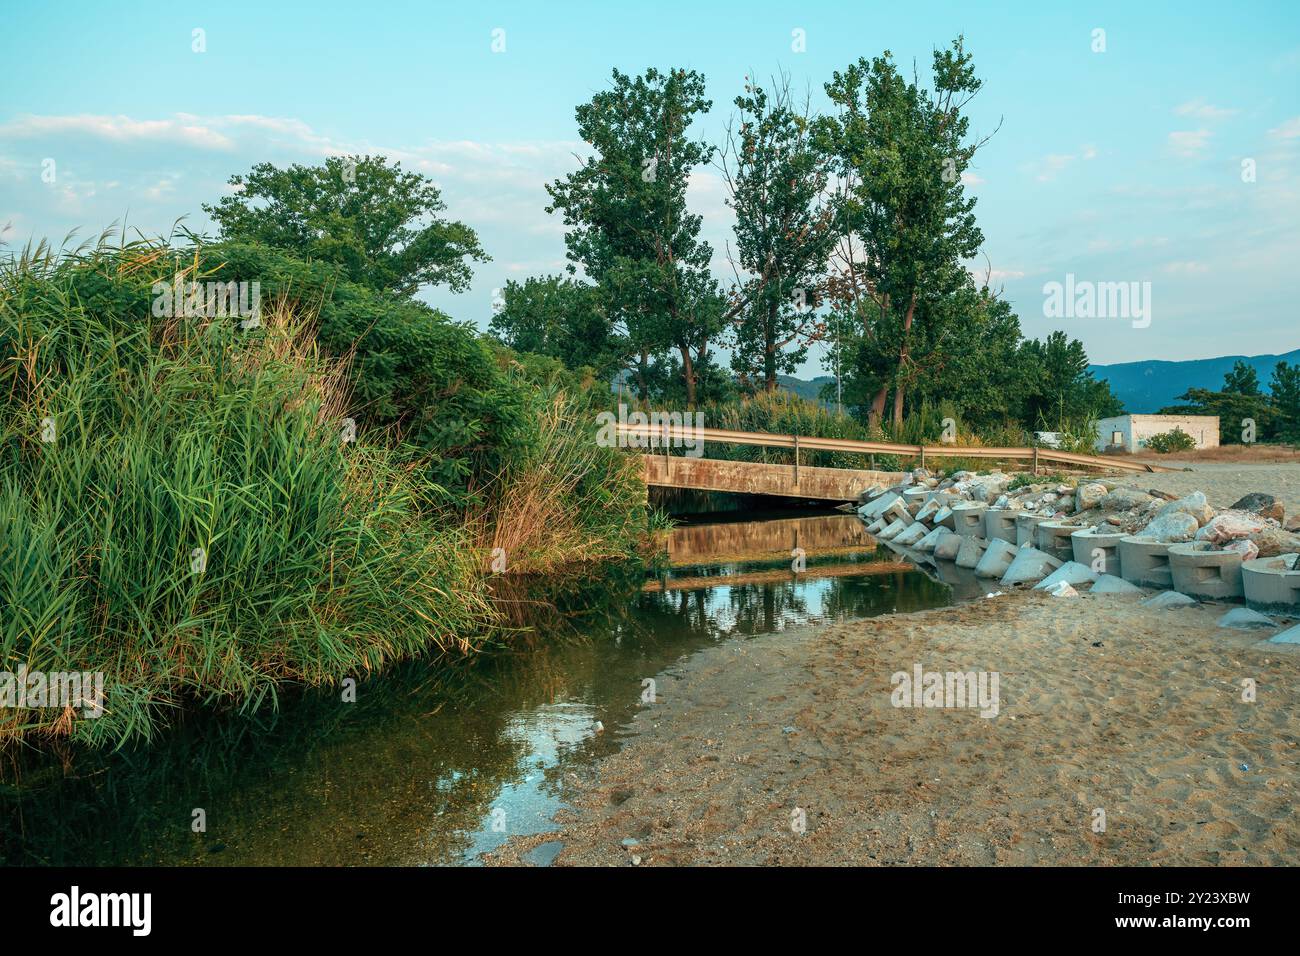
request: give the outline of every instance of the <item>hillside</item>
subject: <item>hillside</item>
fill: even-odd
[[[1262,387],[1266,389],[1275,366],[1280,360],[1293,364],[1300,362],[1300,348],[1280,355],[1241,356],[1237,355],[1185,361],[1148,360],[1107,365],[1090,365],[1089,369],[1096,378],[1108,380],[1128,413],[1154,413],[1164,406],[1176,404],[1178,396],[1193,387],[1216,389],[1221,387],[1225,375],[1238,359],[1255,368]]]

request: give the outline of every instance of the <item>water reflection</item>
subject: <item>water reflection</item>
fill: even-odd
[[[937,606],[950,600],[948,587],[915,571],[891,567],[897,556],[876,549],[852,516],[835,515],[742,529],[737,521],[678,528],[660,584],[687,582],[691,587],[647,591],[642,568],[619,568],[556,592],[504,591],[500,598],[528,628],[514,631],[475,660],[452,664],[417,661],[360,685],[356,703],[344,704],[335,693],[304,693],[282,703],[279,712],[252,718],[190,712],[154,746],[105,755],[59,748],[45,753],[9,752],[0,759],[0,862],[37,864],[324,865],[469,863],[513,834],[546,830],[574,780],[613,747],[639,704],[641,682],[717,640],[779,632],[793,626]],[[808,550],[808,573],[788,572],[792,545]],[[206,833],[192,828],[196,808],[206,813]],[[850,564],[864,566],[861,573],[830,576]]]

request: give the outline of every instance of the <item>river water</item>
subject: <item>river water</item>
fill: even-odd
[[[643,680],[673,669],[708,645],[825,622],[940,606],[953,600],[953,589],[877,550],[854,515],[805,513],[694,516],[668,533],[667,556],[652,573],[627,567],[572,583],[540,602],[536,594],[504,593],[499,597],[521,627],[469,662],[450,667],[417,661],[359,685],[356,702],[344,703],[337,692],[299,694],[270,715],[250,717],[189,713],[155,743],[106,755],[70,749],[0,756],[0,863],[68,865],[469,865],[513,835],[548,831],[571,786],[618,744],[640,701]],[[559,845],[550,842],[532,860],[544,865]]]

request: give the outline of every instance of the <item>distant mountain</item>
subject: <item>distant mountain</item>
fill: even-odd
[[[816,377],[811,380],[805,380],[792,376],[778,374],[777,378],[779,387],[796,394],[804,398],[815,401],[819,400],[822,387],[829,383],[833,385],[835,377],[826,375]]]
[[[1178,403],[1178,396],[1195,387],[1217,390],[1222,387],[1224,377],[1238,360],[1255,368],[1263,391],[1267,392],[1275,365],[1280,361],[1295,364],[1300,361],[1300,349],[1279,355],[1241,356],[1225,356],[1198,360],[1174,361],[1151,360],[1107,365],[1090,365],[1089,369],[1097,379],[1108,381],[1129,414],[1156,413],[1160,408]]]

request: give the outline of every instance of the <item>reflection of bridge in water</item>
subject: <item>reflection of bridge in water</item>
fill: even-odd
[[[876,549],[875,539],[868,535],[862,522],[854,515],[835,514],[748,521],[678,525],[669,532],[667,546],[670,562],[674,565],[789,559],[794,548],[801,548],[808,554],[851,551],[870,552]]]

